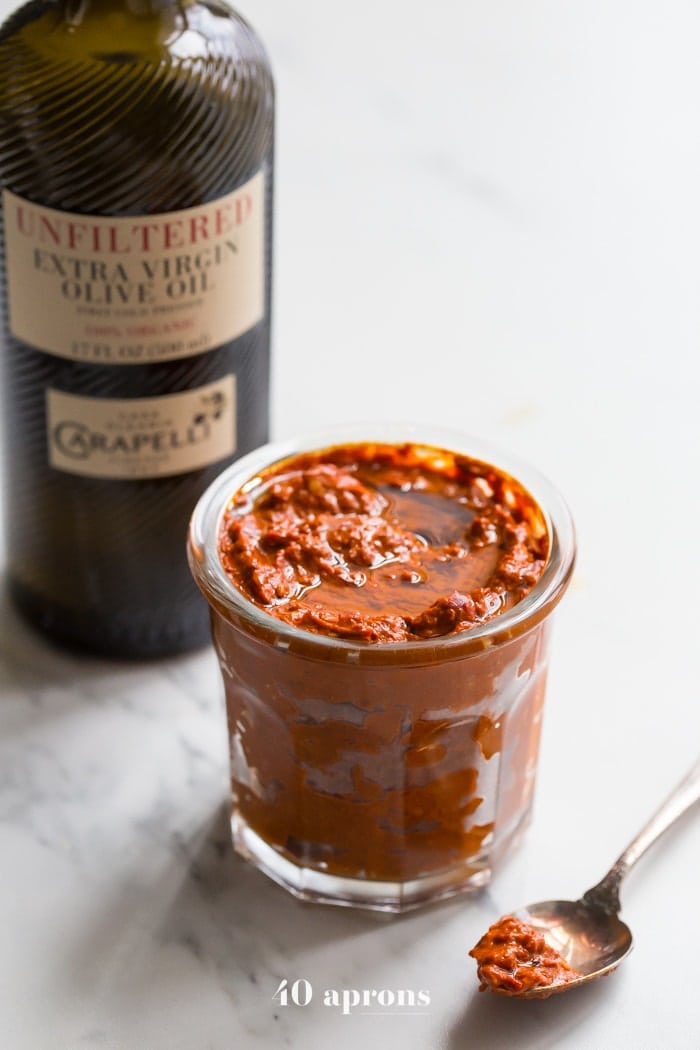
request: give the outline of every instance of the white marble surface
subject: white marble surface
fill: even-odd
[[[149,666],[120,666],[61,654],[30,633],[3,604],[0,727],[0,1044],[4,1050],[254,1050],[264,1047],[353,1050],[366,1044],[411,1050],[473,1050],[560,1047],[570,1050],[696,1050],[700,1045],[700,1000],[697,993],[699,810],[642,861],[624,891],[624,916],[636,932],[636,951],[611,979],[561,999],[523,1004],[478,995],[468,949],[492,918],[527,900],[576,895],[597,879],[700,750],[700,699],[697,682],[699,565],[689,563],[700,519],[698,410],[700,309],[700,67],[697,61],[700,9],[690,1],[570,0],[381,0],[344,6],[320,0],[249,0],[244,9],[269,44],[279,85],[275,411],[276,437],[339,419],[390,418],[446,423],[501,443],[537,464],[566,491],[579,528],[580,555],[576,579],[558,615],[534,821],[526,842],[483,895],[393,919],[299,904],[231,854],[226,824],[226,740],[218,675],[211,652]],[[427,989],[431,1006],[416,1015],[342,1013],[320,1001],[326,988]],[[308,1007],[280,1006],[272,997],[282,977],[309,979],[316,994]]]

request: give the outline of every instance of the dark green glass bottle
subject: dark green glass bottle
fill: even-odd
[[[271,237],[274,91],[268,61],[258,38],[242,18],[217,0],[32,0],[0,28],[0,131],[2,360],[5,436],[5,499],[9,586],[15,602],[29,620],[59,641],[118,656],[158,656],[203,644],[209,635],[206,609],[189,576],[184,550],[187,521],[197,499],[226,462],[266,441],[268,433]]]

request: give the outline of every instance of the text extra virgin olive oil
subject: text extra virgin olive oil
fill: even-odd
[[[15,603],[33,623],[60,641],[115,655],[142,656],[175,652],[207,641],[207,611],[191,580],[184,552],[188,518],[198,498],[225,463],[268,440],[269,348],[274,91],[268,60],[255,33],[239,15],[217,0],[34,0],[13,14],[0,29],[0,181],[2,193],[2,379],[5,431],[5,499],[9,587]]]

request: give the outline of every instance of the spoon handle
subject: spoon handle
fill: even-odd
[[[618,858],[610,870],[599,883],[584,894],[583,902],[611,914],[617,914],[620,910],[619,890],[622,880],[646,851],[680,816],[700,799],[700,761],[698,761]]]

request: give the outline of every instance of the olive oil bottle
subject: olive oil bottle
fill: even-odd
[[[24,616],[58,641],[116,656],[156,656],[203,644],[208,636],[208,613],[190,578],[184,551],[187,522],[198,497],[227,462],[266,441],[268,414],[274,89],[267,57],[252,28],[219,0],[31,0],[0,27],[0,293],[2,320],[0,371],[4,408],[5,507],[9,590]]]

